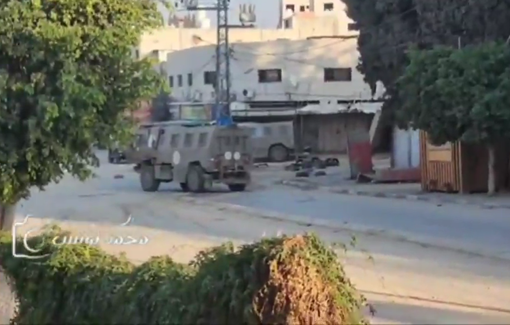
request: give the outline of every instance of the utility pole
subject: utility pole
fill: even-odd
[[[217,107],[224,107],[226,115],[230,117],[230,104],[231,100],[230,91],[230,56],[229,35],[228,12],[229,4],[230,0],[217,0],[217,9],[216,13],[217,19],[216,36],[217,34],[216,55],[216,101]]]
[[[217,37],[216,46],[216,82],[214,86],[216,107],[222,107],[224,110],[223,115],[230,118],[230,113],[231,93],[230,89],[231,85],[230,65],[231,53],[229,38],[229,29],[239,27],[234,25],[229,25],[228,16],[230,0],[216,0],[216,6],[199,6],[199,0],[180,0],[184,5],[188,11],[212,11],[216,12],[217,21],[216,32]],[[239,18],[242,24],[255,22],[256,18],[254,10],[254,6],[241,5],[240,8]]]

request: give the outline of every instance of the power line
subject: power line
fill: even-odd
[[[414,5],[413,7],[399,14],[393,16],[370,28],[363,30],[358,37],[362,34],[373,34],[379,30],[382,27],[388,24],[397,19],[402,18],[418,9],[418,5]],[[351,38],[347,38],[336,41],[327,44],[309,48],[303,50],[283,52],[277,53],[266,52],[256,53],[257,55],[261,55],[274,56],[296,54],[309,52],[311,49],[326,48],[351,40]],[[458,9],[464,6],[466,4],[459,4],[458,3],[448,6],[442,9],[443,12]],[[238,47],[246,47],[246,45],[242,43],[236,43],[235,46]],[[252,53],[255,54],[255,52]]]
[[[204,72],[204,68],[208,66],[213,60],[214,62],[215,56],[211,56],[208,60],[199,67],[195,69],[191,72],[191,74],[196,75],[198,73]]]
[[[218,107],[225,105],[226,107],[226,115],[230,116],[230,57],[229,34],[228,14],[229,8],[229,0],[217,0],[215,5],[211,6],[199,6],[198,0],[181,0],[181,3],[183,3],[188,11],[212,11],[216,12],[217,21],[216,32],[216,54],[215,58],[216,62],[216,72],[215,93],[215,100]]]
[[[334,45],[348,41],[350,39],[342,39],[342,40],[330,43],[325,45],[310,47],[305,51],[293,51],[277,53],[263,52],[257,52],[244,49],[240,51],[236,49],[235,52],[251,54],[255,55],[268,56],[279,56],[284,54],[296,54],[300,53],[309,52],[319,48],[324,48],[334,46]],[[403,47],[409,46],[411,42],[403,42],[396,45],[387,45],[379,47],[378,53],[384,52],[389,50],[393,50],[398,48]],[[376,31],[384,25],[388,23],[389,20],[387,20],[363,32],[363,34],[372,33]],[[322,67],[316,64],[303,61],[303,60],[291,58],[285,58],[284,60],[290,61],[303,64]],[[398,17],[402,17],[412,12],[417,9],[417,6],[413,6],[413,8],[409,9],[402,13],[396,16],[392,17],[391,21]],[[464,5],[454,4],[456,5],[448,6],[441,11],[446,11],[455,10],[460,8]],[[338,58],[352,53],[352,49],[349,49],[336,54]],[[243,43],[236,43],[235,46],[238,47],[242,47]],[[421,35],[421,37],[428,36],[428,35]],[[433,35],[432,33],[429,35]]]
[[[305,53],[310,51],[310,50],[309,46],[305,49],[296,51],[288,52],[272,53],[268,52],[262,53],[254,53],[252,54],[261,55],[274,56],[287,55],[292,54]],[[321,48],[325,48],[333,46],[341,43],[346,41],[348,39],[340,39],[342,40],[337,40],[333,42],[327,44],[314,47],[314,49]],[[237,47],[245,47],[247,46],[243,43],[235,43],[236,48]]]
[[[416,5],[411,8],[397,15],[392,17],[389,19],[384,21],[368,30],[369,32],[373,32],[379,28],[398,18],[401,18],[412,12],[417,9]],[[272,53],[262,53],[261,55],[277,56],[278,55],[287,55],[291,54],[304,53],[308,52],[311,49],[309,48],[303,50],[297,51],[288,52]],[[350,40],[353,38],[346,37],[346,38],[324,45],[316,47],[314,48],[327,48]],[[243,43],[236,43],[236,46],[241,46],[242,48]],[[363,33],[367,33],[366,29]]]
[[[230,63],[231,53],[228,41],[221,44],[226,45],[227,53],[222,52],[218,56],[218,49],[220,46],[220,38],[218,38],[216,59],[217,65],[216,71],[221,71],[225,73],[228,79],[217,75],[218,79],[223,78],[222,80],[227,82],[226,86],[227,91],[223,90],[226,88],[216,89],[217,96],[216,97],[217,103],[222,93],[222,92],[228,94],[226,101],[228,105],[230,102]],[[240,52],[237,48],[234,52],[247,53],[257,56],[281,56],[308,52],[321,48],[326,48],[351,40],[346,38],[323,45],[313,47],[303,50],[275,53],[266,52],[264,53],[240,49]],[[360,33],[363,34],[376,33],[380,28],[398,18],[401,18],[413,12],[417,9],[416,5],[411,8],[382,22],[377,25],[365,30]],[[396,49],[400,47],[409,46],[411,42],[402,42],[401,44],[386,46],[380,46],[378,53]],[[300,59],[282,58],[284,60],[317,67],[326,68],[316,63],[308,62]],[[461,4],[456,4],[443,8],[443,11],[455,10],[465,5]],[[339,58],[352,53],[352,49],[348,49],[336,54],[336,57]],[[226,67],[222,70],[221,67],[221,54],[224,54],[224,62],[227,61]],[[210,60],[198,69],[202,69],[212,61]],[[235,47],[242,47],[242,43],[236,43]],[[203,41],[210,44],[214,43],[201,39]],[[246,61],[238,58],[234,58],[235,60]],[[337,96],[331,96],[331,98],[340,98]],[[225,35],[228,37],[228,28]],[[204,8],[199,8],[196,10],[204,10]],[[318,96],[320,95],[310,95],[308,96]],[[217,0],[220,1],[228,1],[226,0]],[[222,84],[218,83],[217,87]],[[423,37],[426,35],[420,35]]]

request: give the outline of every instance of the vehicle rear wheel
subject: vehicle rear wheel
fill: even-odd
[[[180,183],[180,186],[183,192],[189,192],[189,188],[187,183]]]
[[[205,179],[203,167],[195,165],[192,165],[188,167],[188,172],[186,178],[186,184],[189,190],[190,191],[196,193],[203,192],[205,189]]]
[[[230,190],[230,191],[237,192],[241,192],[245,190],[246,188],[246,184],[229,184],[228,186]]]
[[[268,153],[268,158],[273,162],[283,162],[288,160],[289,156],[289,150],[284,146],[280,144],[278,144],[270,147]]]
[[[154,192],[158,190],[160,185],[160,181],[155,178],[155,175],[154,166],[146,164],[145,164],[141,166],[140,176],[140,180],[141,186],[143,191],[148,192]]]

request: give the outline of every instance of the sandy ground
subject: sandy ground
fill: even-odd
[[[479,324],[483,323],[502,324],[510,322],[510,311],[504,311],[510,300],[510,282],[505,283],[479,274],[500,274],[507,265],[500,265],[496,262],[447,252],[436,252],[417,246],[399,243],[399,251],[415,258],[411,259],[381,254],[374,255],[372,261],[363,249],[352,249],[344,258],[347,272],[355,284],[367,297],[379,313],[371,320],[376,324],[391,323],[413,324],[422,323],[432,323],[439,324],[464,323]],[[90,237],[99,236],[105,243],[109,237],[121,236],[146,237],[150,240],[144,245],[115,246],[103,243],[104,249],[112,253],[125,252],[129,258],[136,262],[141,262],[152,256],[167,254],[181,262],[188,262],[200,250],[231,239],[238,244],[256,239],[263,235],[276,235],[279,231],[287,233],[299,233],[313,230],[329,242],[350,242],[350,235],[336,233],[323,229],[311,229],[281,222],[262,221],[235,212],[221,211],[178,201],[168,200],[163,203],[150,203],[151,210],[171,210],[167,217],[147,216],[142,220],[135,216],[132,225],[122,227],[107,221],[94,223],[73,221],[60,222],[62,226],[76,234]],[[375,238],[357,237],[361,247],[390,247],[396,244]],[[46,224],[50,219],[32,219],[19,232]],[[428,262],[435,257],[435,263]]]

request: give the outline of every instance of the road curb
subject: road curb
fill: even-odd
[[[484,203],[471,202],[465,199],[453,198],[455,197],[440,199],[417,194],[406,194],[390,193],[379,191],[370,191],[356,190],[344,188],[340,189],[320,186],[301,181],[297,182],[288,180],[279,182],[280,184],[305,190],[309,190],[313,188],[318,189],[322,189],[332,193],[343,195],[361,196],[394,199],[414,201],[430,202],[436,204],[452,204],[476,206],[486,209],[510,209],[510,204]]]
[[[384,229],[378,229],[366,227],[353,226],[346,223],[342,224],[336,221],[281,213],[253,208],[230,203],[214,201],[195,196],[182,196],[175,198],[177,201],[215,208],[220,211],[239,212],[254,218],[293,223],[305,227],[311,227],[313,226],[346,233],[356,233],[368,236],[373,236],[418,245],[424,247],[428,247],[438,249],[444,249],[465,255],[498,260],[506,263],[510,262],[509,258],[504,257],[485,252],[456,247],[447,243],[441,243],[436,240],[419,240],[411,239],[404,235],[396,232],[391,232]]]

